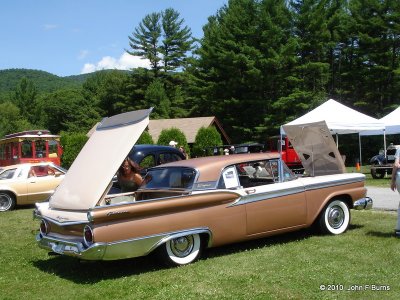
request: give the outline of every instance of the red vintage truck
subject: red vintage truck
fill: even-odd
[[[266,148],[265,150],[268,152],[279,152],[282,144],[282,159],[286,164],[293,172],[297,174],[301,174],[304,172],[304,168],[299,157],[291,144],[287,136],[283,136],[281,141],[281,136],[273,136],[267,139]]]

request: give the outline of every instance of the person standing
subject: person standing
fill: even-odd
[[[392,171],[391,182],[391,187],[392,191],[393,191],[397,190],[400,194],[400,149],[399,147],[396,151],[395,156],[395,160]],[[400,205],[399,203],[398,214],[397,223],[395,231],[395,236],[399,238],[400,238]]]

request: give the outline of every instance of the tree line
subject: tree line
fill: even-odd
[[[127,39],[127,52],[149,60],[150,69],[139,68],[126,72],[117,71],[99,72],[87,78],[82,85],[63,88],[52,91],[40,92],[29,78],[22,79],[9,96],[2,96],[0,103],[0,134],[35,128],[46,128],[54,132],[86,132],[103,117],[131,110],[155,107],[151,118],[171,118],[205,116],[213,115],[217,117],[234,143],[257,141],[264,142],[267,136],[277,135],[279,126],[305,113],[330,98],[334,99],[361,112],[379,118],[391,111],[399,105],[400,79],[399,57],[400,53],[400,0],[230,0],[203,26],[204,36],[198,40],[193,38],[190,29],[178,12],[172,8],[146,15]]]

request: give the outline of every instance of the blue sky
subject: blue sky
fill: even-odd
[[[202,28],[207,22],[208,17],[215,14],[229,0],[102,0],[10,0],[1,2],[0,17],[0,69],[23,68],[41,70],[60,76],[76,75],[93,71],[104,68],[114,68],[125,69],[137,66],[145,66],[146,62],[123,53],[129,48],[128,38],[146,14],[158,12],[171,7],[178,11],[184,20],[186,25],[191,28],[193,36],[200,38],[203,34]]]

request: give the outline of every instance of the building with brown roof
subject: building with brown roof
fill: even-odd
[[[216,117],[213,116],[209,117],[184,118],[172,119],[164,119],[150,120],[148,127],[148,130],[153,139],[154,142],[157,142],[161,132],[164,129],[177,128],[183,132],[187,140],[188,144],[193,144],[198,131],[201,127],[207,128],[211,126],[214,126],[220,134],[222,140],[224,144],[230,144],[231,140],[224,130],[219,122]]]

